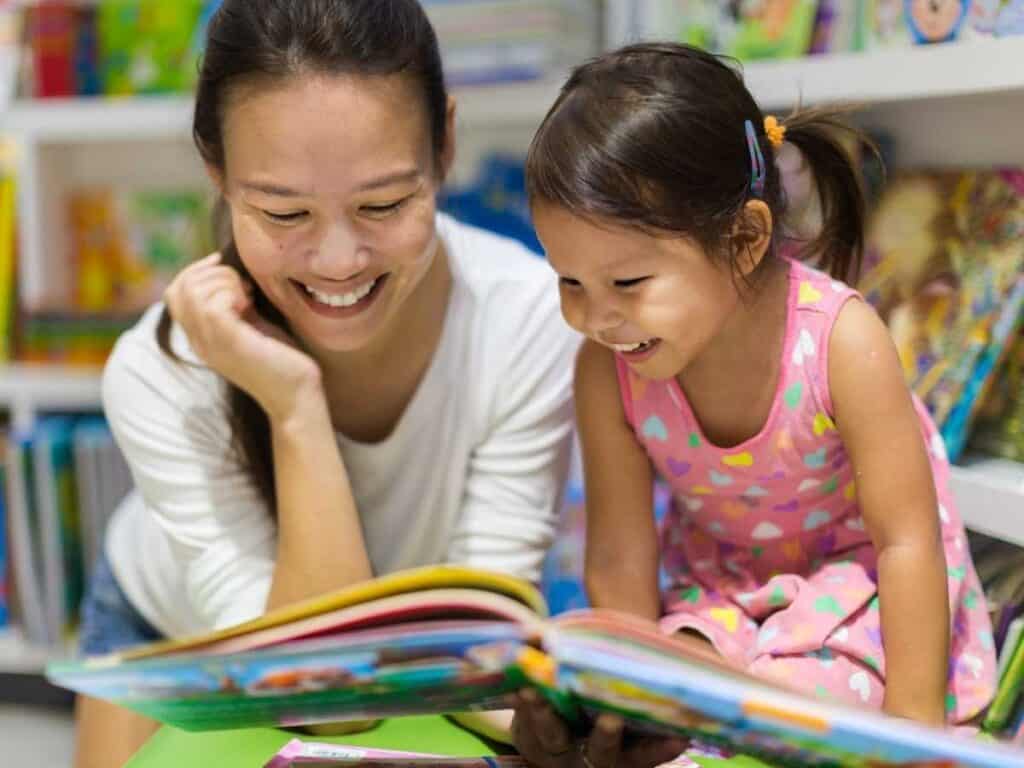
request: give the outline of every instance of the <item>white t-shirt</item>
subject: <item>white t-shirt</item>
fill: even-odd
[[[572,431],[571,377],[578,338],[560,318],[556,278],[548,265],[517,243],[440,215],[437,224],[449,256],[453,282],[443,333],[433,360],[393,433],[381,443],[362,444],[337,436],[359,510],[370,559],[376,574],[427,564],[453,562],[500,570],[536,581],[551,539],[570,454]],[[224,380],[207,369],[178,364],[160,351],[155,333],[162,306],[157,304],[119,340],[103,374],[103,402],[113,433],[131,468],[136,488],[121,504],[110,524],[105,547],[114,572],[129,600],[153,626],[170,637],[230,626],[263,613],[275,566],[276,528],[266,504],[231,450]],[[180,327],[174,326],[171,345],[186,360],[196,360]]]

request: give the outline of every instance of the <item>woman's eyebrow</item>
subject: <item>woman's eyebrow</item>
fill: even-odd
[[[421,172],[416,168],[393,172],[364,183],[357,187],[358,190],[363,191],[387,186],[398,183],[413,181],[419,178]]]
[[[305,192],[277,184],[264,182],[247,181],[243,181],[239,183],[244,189],[280,197],[306,197],[310,195]]]

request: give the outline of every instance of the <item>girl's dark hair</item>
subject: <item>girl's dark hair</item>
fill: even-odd
[[[752,167],[745,132],[745,121],[751,121],[767,168],[762,198],[777,222],[782,222],[786,204],[772,144],[764,132],[764,116],[743,82],[740,72],[717,56],[684,44],[650,43],[627,46],[587,62],[574,70],[532,141],[527,160],[527,190],[532,204],[539,202],[555,204],[597,222],[611,222],[693,237],[708,253],[733,265],[741,258],[753,226],[742,214],[746,203],[754,196],[751,186]],[[845,131],[871,145],[856,131],[843,123],[837,111],[798,110],[784,120],[785,140],[799,149],[812,172],[820,200],[823,224],[821,233],[801,251],[815,255],[819,266],[841,280],[856,280],[862,255],[865,203],[859,175],[836,133]]]
[[[224,0],[210,22],[198,82],[192,134],[203,161],[223,174],[225,167],[223,132],[226,103],[235,89],[244,86],[314,75],[403,76],[411,78],[422,95],[434,158],[437,169],[448,138],[446,134],[447,95],[436,34],[418,0]],[[275,487],[269,418],[252,397],[229,382],[229,415],[235,451],[251,473],[263,498],[276,516]],[[235,268],[245,279],[249,278],[227,226],[220,226],[222,262]],[[254,283],[255,307],[267,320],[287,329],[284,319]],[[172,320],[165,307],[157,329],[158,342],[164,353],[178,360],[170,345]],[[216,218],[226,219],[222,200]]]

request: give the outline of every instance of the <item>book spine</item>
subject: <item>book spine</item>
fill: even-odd
[[[69,4],[55,0],[43,2],[30,10],[29,38],[36,84],[36,96],[40,98],[67,97],[74,95],[73,58],[75,18],[74,10]]]
[[[100,70],[97,11],[96,6],[84,5],[75,9],[75,23],[73,67],[76,93],[81,96],[94,96],[102,93],[102,82]]]
[[[45,645],[51,641],[45,619],[42,580],[38,567],[41,562],[38,526],[31,493],[32,478],[31,439],[27,436],[13,436],[9,443],[6,460],[7,506],[10,522],[10,547],[19,616],[26,639],[30,642]]]
[[[15,184],[13,176],[5,175],[0,180],[0,363],[12,360],[13,325],[15,306],[15,290],[16,272],[15,259],[16,241],[15,218]]]
[[[1019,642],[1000,682],[996,695],[986,715],[983,725],[986,730],[993,733],[1001,731],[1005,728],[1012,714],[1014,706],[1021,693],[1021,688],[1024,683],[1024,642]]]

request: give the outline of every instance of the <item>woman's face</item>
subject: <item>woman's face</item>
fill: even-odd
[[[252,84],[237,88],[226,102],[223,124],[225,168],[211,171],[229,203],[234,237],[241,259],[255,282],[286,319],[293,333],[313,352],[345,352],[363,348],[393,323],[402,306],[418,287],[435,259],[439,243],[435,225],[435,196],[451,155],[447,150],[438,169],[433,152],[426,110],[415,83],[401,76],[347,76],[309,75],[271,84]],[[454,108],[448,107],[450,126]]]

